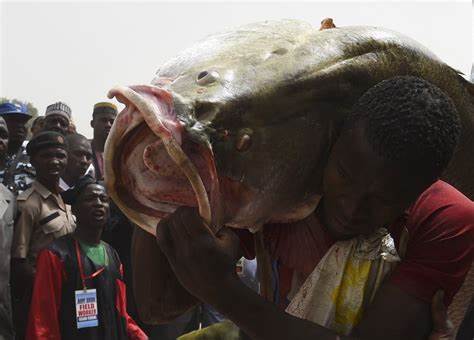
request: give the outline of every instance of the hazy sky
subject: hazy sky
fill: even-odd
[[[114,85],[127,84],[149,83],[159,65],[193,43],[209,34],[231,26],[269,19],[287,18],[302,19],[318,26],[323,17],[333,17],[337,26],[356,25],[370,25],[387,27],[408,35],[422,43],[450,65],[466,74],[470,74],[473,38],[472,13],[471,1],[456,2],[452,0],[448,2],[307,2],[302,3],[204,2],[87,2],[83,3],[67,2],[14,2],[2,1],[0,8],[1,49],[0,74],[0,96],[14,97],[32,102],[42,114],[48,104],[62,99],[71,106],[74,119],[80,133],[91,136],[89,123],[94,103],[105,100],[107,91]]]

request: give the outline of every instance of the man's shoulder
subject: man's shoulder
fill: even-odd
[[[4,184],[0,183],[0,197],[7,200],[14,200],[15,196]]]
[[[37,199],[39,199],[39,195],[36,191],[34,187],[35,186],[32,186],[26,190],[22,192],[18,195],[17,199],[19,203],[21,202],[26,203],[27,201],[31,201]]]
[[[71,234],[67,234],[54,240],[45,248],[44,249],[54,253],[62,259],[67,255],[71,254],[71,249],[75,246],[73,241],[74,239]]]
[[[439,180],[422,193],[417,200],[408,211],[407,227],[409,231],[413,231],[423,225],[423,231],[426,232],[432,229],[437,232],[445,234],[453,233],[466,232],[471,235],[474,233],[474,202],[472,201],[453,186],[443,181]]]
[[[453,186],[443,181],[438,180],[420,195],[416,202],[408,211],[409,215],[429,215],[436,212],[441,213],[442,211],[449,212],[456,212],[463,216],[451,216],[454,217],[464,217],[474,223],[474,202],[467,197]]]

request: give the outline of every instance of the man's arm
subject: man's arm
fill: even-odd
[[[410,296],[394,286],[388,284],[383,286],[362,323],[357,337],[339,336],[331,330],[313,323],[289,315],[242,284],[235,273],[235,262],[238,252],[239,241],[234,233],[224,227],[216,236],[210,235],[196,211],[188,208],[181,208],[168,218],[161,221],[157,228],[157,240],[160,247],[167,257],[181,284],[191,293],[205,302],[210,304],[233,321],[246,333],[254,339],[274,340],[285,339],[382,339],[426,339],[431,328],[430,306]]]
[[[365,340],[380,339],[407,339],[405,340],[427,339],[433,327],[431,320],[431,306],[427,303],[417,298],[406,293],[395,285],[388,282],[381,286],[373,301],[367,310],[355,333],[360,338]]]
[[[239,241],[236,235],[224,227],[217,236],[212,236],[194,209],[180,208],[172,217],[161,221],[157,228],[157,239],[160,246],[169,260],[170,264],[182,285],[198,298],[214,307],[233,321],[247,334],[255,339],[285,340],[290,339],[307,339],[311,338],[325,340],[343,339],[338,337],[336,333],[308,321],[296,318],[282,311],[275,305],[267,301],[243,284],[236,275],[235,268],[236,259],[240,256]]]
[[[26,339],[50,340],[61,339],[59,320],[59,312],[61,301],[61,296],[63,279],[65,275],[63,266],[58,257],[48,250],[42,250],[38,256],[36,265],[37,269],[28,320],[27,332]]]
[[[35,272],[32,264],[27,261],[27,257],[29,250],[29,246],[33,229],[35,218],[39,212],[37,208],[27,205],[25,201],[20,201],[18,205],[19,213],[15,222],[14,228],[14,232],[11,251],[12,261],[12,277],[15,287],[16,296],[22,296],[26,291],[31,290],[33,283]]]
[[[127,311],[126,290],[126,285],[123,279],[123,266],[124,265],[120,264],[120,269],[121,279],[116,279],[117,288],[116,295],[116,307],[121,317],[125,318],[127,335],[128,339],[133,340],[144,340],[148,339],[147,335],[146,335],[130,316]]]

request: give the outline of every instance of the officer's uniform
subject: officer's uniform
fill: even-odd
[[[0,185],[0,339],[14,339],[14,330],[12,316],[12,310],[10,282],[10,261],[14,219],[16,212],[16,201],[14,195],[1,184]]]
[[[7,156],[4,169],[0,171],[0,182],[4,184],[8,189],[16,195],[24,191],[30,187],[35,178],[36,173],[34,167],[31,165],[29,157],[26,151],[26,147],[27,141],[25,141],[16,154]],[[18,117],[23,117],[25,120],[25,124],[32,116],[28,111],[26,106],[22,104],[6,103],[0,104],[0,115],[3,117],[13,116]]]
[[[72,232],[75,228],[75,224],[70,207],[64,203],[60,195],[53,194],[38,181],[34,181],[31,187],[19,195],[17,199],[19,214],[15,227],[14,240],[12,250],[12,257],[17,258],[26,258],[34,266],[36,259],[37,253],[55,239]]]
[[[4,184],[9,190],[15,194],[19,194],[29,188],[32,184],[36,176],[36,172],[33,166],[31,165],[29,157],[26,152],[26,148],[27,140],[15,155],[7,156],[5,170],[0,170],[0,182]]]
[[[16,220],[14,234],[12,249],[12,257],[18,259],[27,259],[30,265],[34,266],[35,264],[37,253],[55,239],[74,231],[75,225],[70,207],[66,205],[60,195],[52,193],[43,185],[39,181],[35,180],[30,188],[18,195],[17,199],[19,215]],[[60,134],[56,132],[42,132],[33,138],[27,146],[28,155],[33,155],[41,149],[49,147],[60,147],[66,150],[64,137]]]

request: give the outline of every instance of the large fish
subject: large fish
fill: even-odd
[[[463,124],[461,143],[445,178],[469,196],[474,198],[474,117],[473,86],[424,47],[407,37],[390,30],[374,27],[346,27],[321,30],[301,21],[284,20],[256,23],[210,36],[161,66],[151,84],[114,88],[109,93],[127,106],[117,117],[106,145],[105,158],[105,174],[109,191],[114,200],[129,218],[148,233],[153,234],[158,221],[179,206],[196,206],[214,231],[223,224],[234,227],[256,229],[270,221],[289,222],[304,218],[314,209],[320,189],[321,175],[329,149],[335,137],[334,131],[362,93],[378,82],[396,75],[415,75],[426,79],[441,88],[453,99]],[[137,298],[142,315],[147,321],[162,321],[175,316],[191,305],[191,298],[180,289],[165,260],[161,259],[152,238],[140,231],[134,240],[135,263],[139,263],[136,276]]]

